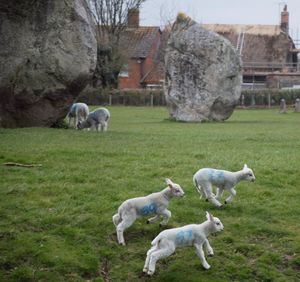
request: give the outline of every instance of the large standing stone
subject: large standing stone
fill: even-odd
[[[96,40],[94,32],[94,24],[88,14],[86,5],[84,0],[9,0],[0,0],[0,115],[0,127],[49,126],[65,116],[70,105],[86,85],[96,65]]]
[[[176,21],[173,25],[166,52],[166,74],[165,93],[171,118],[183,121],[198,122],[210,120],[219,121],[228,119],[232,113],[236,105],[238,105],[241,91],[241,61],[234,48],[229,41],[215,33],[209,31],[205,29],[185,15],[179,14]]]

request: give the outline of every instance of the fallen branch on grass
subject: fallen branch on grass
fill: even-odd
[[[29,168],[34,167],[42,167],[42,164],[24,164],[12,162],[6,162],[8,163],[3,163],[3,165],[10,166],[16,166]]]

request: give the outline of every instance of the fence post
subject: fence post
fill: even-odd
[[[271,95],[272,94],[268,93],[268,108],[271,108]]]
[[[150,96],[150,106],[153,107],[153,94],[151,91]]]
[[[112,94],[109,94],[109,106],[113,105],[112,104]]]

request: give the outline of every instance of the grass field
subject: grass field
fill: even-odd
[[[170,121],[165,108],[112,107],[108,132],[104,134],[71,130],[42,128],[0,129],[0,281],[207,281],[300,281],[300,172],[300,115],[292,112],[280,115],[276,110],[237,110],[229,120],[223,123],[190,124]],[[150,278],[142,274],[145,257],[151,241],[162,229],[157,224],[145,225],[146,218],[140,219],[125,232],[126,247],[116,244],[116,234],[111,219],[120,204],[126,199],[159,191],[165,187],[164,180],[167,176],[181,185],[186,194],[185,198],[172,200],[169,207],[173,214],[167,228],[193,223],[202,223],[205,219],[205,210],[209,211],[222,220],[226,230],[217,236],[209,238],[215,253],[215,257],[206,257],[212,269],[204,271],[193,248],[179,248],[174,255],[158,262],[156,274]],[[201,167],[212,167],[239,171],[245,163],[253,169],[257,179],[255,183],[241,182],[237,187],[237,195],[232,204],[221,210],[200,199],[192,183],[192,176]],[[42,167],[28,168],[2,166],[3,162],[10,162],[42,164]]]

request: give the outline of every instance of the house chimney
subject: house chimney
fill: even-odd
[[[281,13],[281,19],[280,26],[283,31],[288,34],[289,30],[289,12],[287,10],[287,5],[285,5],[283,11]]]
[[[131,8],[133,9],[129,9],[128,12],[127,20],[127,24],[129,28],[138,28],[139,26],[139,9],[135,8]]]

